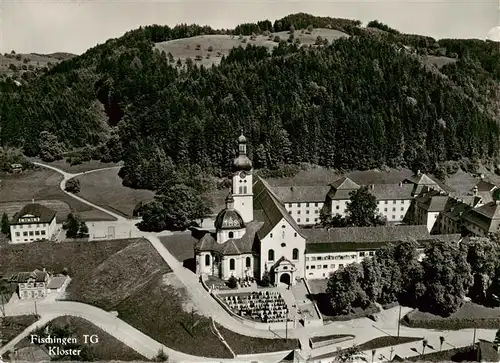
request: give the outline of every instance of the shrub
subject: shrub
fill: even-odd
[[[235,277],[233,276],[232,276],[228,279],[227,284],[227,286],[232,289],[236,288],[237,286],[237,281]]]
[[[273,40],[275,43],[280,43],[281,39],[279,36],[275,36]]]
[[[65,188],[66,191],[71,193],[76,194],[80,192],[80,182],[78,179],[74,179],[74,178],[67,181]]]

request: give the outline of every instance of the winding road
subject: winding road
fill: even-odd
[[[337,322],[319,327],[313,327],[288,329],[288,337],[300,339],[304,356],[315,356],[331,352],[338,347],[345,348],[385,335],[398,336],[397,322],[398,316],[398,307],[381,312],[376,323],[366,318],[352,320],[345,322]],[[180,362],[221,362],[226,361],[237,362],[239,359],[213,359],[187,355],[164,346],[108,312],[86,304],[66,301],[57,301],[48,303],[38,303],[38,312],[45,323],[58,316],[69,315],[85,318],[146,357],[153,358],[162,348],[172,360]],[[184,285],[199,313],[212,318],[221,325],[239,334],[263,338],[276,338],[276,334],[285,337],[285,331],[268,331],[245,325],[230,315],[215,301],[199,282],[197,276],[183,266],[160,241],[157,234],[139,231],[133,224],[134,236],[146,237]],[[427,348],[427,352],[432,352],[432,348],[439,349],[441,336],[445,337],[446,345],[450,347],[458,347],[470,345],[474,336],[478,339],[493,340],[497,330],[478,329],[474,334],[473,328],[457,331],[442,331],[423,329],[413,329],[401,325],[399,335],[426,338],[431,348]],[[120,221],[131,225],[132,221],[64,190],[66,182],[73,177],[110,168],[97,169],[84,173],[72,174],[46,164],[35,162],[36,165],[56,171],[64,177],[59,186],[68,195],[88,205],[112,216]],[[356,336],[354,340],[344,342],[310,351],[308,341],[310,336],[324,336],[334,334],[352,334]],[[397,354],[403,357],[416,356],[422,349],[421,341],[397,346],[391,351],[387,348],[378,349],[374,362],[382,361],[378,355],[383,354],[386,359]],[[18,302],[7,311],[11,315],[20,315],[34,312],[33,303]],[[283,358],[283,353],[256,355],[243,361],[277,362]],[[20,336],[0,349],[0,355],[15,345]],[[23,332],[25,337],[34,329],[34,325]],[[403,315],[411,309],[403,308]]]

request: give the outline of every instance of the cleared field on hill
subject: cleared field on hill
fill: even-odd
[[[62,170],[68,173],[75,174],[85,172],[92,170],[113,167],[117,166],[121,166],[121,163],[105,163],[97,160],[93,160],[76,165],[71,165],[64,160],[60,160],[52,162],[45,162],[38,158],[27,158],[33,162],[39,162]]]
[[[43,201],[53,205],[58,213],[57,217],[58,221],[62,221],[66,219],[67,211],[71,210],[77,213],[85,220],[90,220],[99,221],[114,220],[114,218],[105,213],[95,209],[73,198],[62,191],[59,187],[62,177],[60,174],[54,171],[45,169],[34,170],[26,171],[20,174],[4,174],[0,175],[0,210],[11,210],[14,208],[20,208],[15,212],[19,212],[22,207],[33,200],[36,202]],[[14,201],[18,205],[12,205]],[[11,213],[8,217],[12,218]],[[62,205],[67,205],[67,208]]]
[[[128,217],[132,217],[135,206],[140,202],[146,203],[152,200],[155,194],[153,191],[143,190],[129,188],[122,185],[122,179],[118,176],[119,168],[104,170],[82,175],[76,177],[80,182],[80,191],[79,196],[95,204],[120,213]]]
[[[255,40],[250,40],[250,36],[243,36],[247,43],[243,43],[239,36],[223,35],[205,35],[167,41],[166,42],[156,43],[155,48],[168,54],[170,52],[176,61],[179,59],[183,62],[188,58],[195,60],[196,56],[202,56],[203,59],[195,62],[208,67],[220,64],[222,55],[228,55],[232,48],[240,46],[244,47],[248,44],[264,46],[272,49],[279,44],[273,41],[274,37],[278,36],[283,40],[287,40],[289,36],[288,32],[279,32],[271,34],[273,39],[269,40],[269,36],[258,35]],[[314,29],[311,34],[302,34],[300,29],[295,31],[295,38],[300,39],[302,45],[313,45],[319,35],[330,42],[333,40],[344,37],[349,37],[345,33],[332,29]],[[209,46],[213,47],[213,51],[208,51]],[[196,45],[200,45],[200,50],[196,49]],[[210,59],[206,59],[207,55],[209,55]],[[220,56],[216,55],[220,52]]]
[[[56,53],[45,55],[29,53],[27,54],[4,54],[0,54],[0,75],[10,75],[14,73],[12,66],[14,66],[22,72],[24,65],[27,69],[23,71],[46,67],[48,67],[50,62],[53,66],[54,65],[65,59],[69,59],[75,56],[75,55],[67,53]]]

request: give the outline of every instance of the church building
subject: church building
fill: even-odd
[[[253,277],[260,280],[267,271],[272,283],[289,285],[304,277],[306,239],[298,225],[266,182],[253,174],[252,162],[247,155],[247,139],[242,135],[238,138],[239,154],[233,163],[232,188],[226,199],[225,208],[217,215],[213,231],[205,231],[194,247],[197,275],[205,274],[227,279],[233,276],[237,278]]]

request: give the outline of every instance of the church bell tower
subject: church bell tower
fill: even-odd
[[[234,159],[233,166],[232,193],[234,201],[234,207],[241,215],[245,224],[253,220],[253,192],[252,188],[253,184],[252,169],[252,164],[247,155],[247,141],[243,134],[238,138],[239,148],[239,153],[238,157]]]

